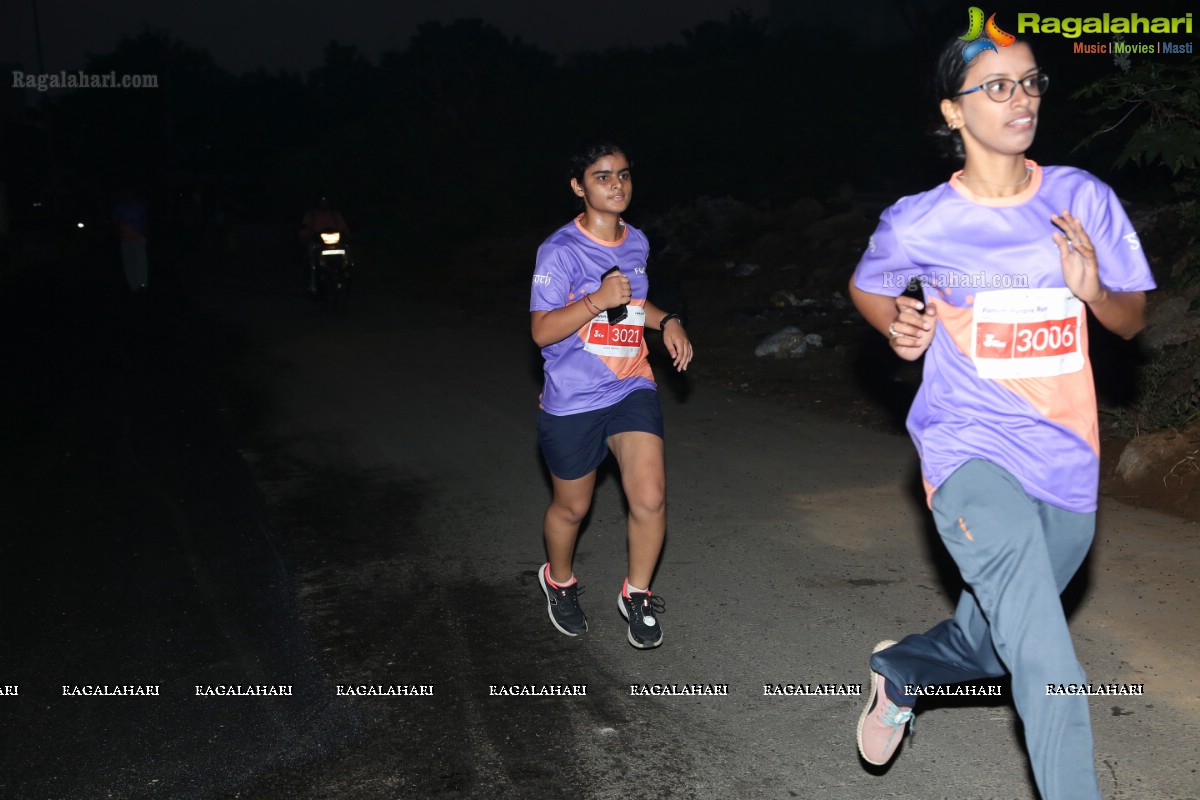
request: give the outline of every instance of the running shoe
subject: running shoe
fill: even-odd
[[[886,678],[871,670],[871,689],[866,706],[860,716],[857,727],[857,740],[859,752],[868,763],[879,766],[885,765],[892,759],[904,736],[906,726],[910,726],[913,719],[912,707],[898,706],[888,698],[885,688]],[[873,653],[886,649],[897,643],[886,639],[875,646]]]
[[[661,597],[653,596],[651,592],[640,593],[636,592],[626,595],[627,580],[618,597],[619,610],[628,623],[628,640],[636,648],[647,649],[659,646],[662,642],[663,635],[657,616],[665,610],[665,603]]]
[[[576,581],[567,586],[558,586],[552,583],[549,576],[549,561],[539,571],[539,582],[546,596],[548,612],[551,621],[558,630],[564,634],[572,637],[582,635],[588,628],[586,619],[578,600],[578,582]]]

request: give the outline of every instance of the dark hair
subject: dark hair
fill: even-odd
[[[628,154],[624,147],[612,139],[597,139],[585,143],[575,148],[569,159],[569,177],[575,179],[583,185],[586,170],[602,157],[619,153],[628,158]]]
[[[956,37],[946,42],[937,58],[933,83],[934,100],[940,105],[941,100],[953,97],[959,90],[971,65],[962,56],[965,47],[970,43]],[[942,156],[959,163],[965,161],[965,150],[960,132],[949,127],[942,118],[939,110],[933,133]]]
[[[934,99],[939,105],[941,100],[953,98],[960,90],[971,65],[963,56],[964,50],[974,42],[955,37],[946,42],[937,58],[933,83]],[[939,112],[932,132],[944,156],[960,163],[966,159],[961,133],[957,130],[951,130],[942,118]],[[1018,38],[1012,44],[1022,44],[1030,46],[1027,41]]]

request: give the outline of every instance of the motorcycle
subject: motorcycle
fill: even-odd
[[[351,252],[342,233],[335,230],[330,230],[319,233],[315,251],[316,267],[317,300],[334,307],[343,304],[348,298],[351,286],[352,259]]]

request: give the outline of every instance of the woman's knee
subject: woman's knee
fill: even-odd
[[[642,482],[633,487],[626,487],[626,497],[629,504],[631,514],[636,518],[644,518],[657,516],[665,513],[665,482]]]
[[[548,512],[563,522],[576,525],[582,522],[590,508],[590,498],[563,498],[555,497],[551,504]]]
[[[1043,637],[1031,637],[1030,641],[1015,643],[1006,649],[1008,669],[1016,679],[1032,679],[1055,683],[1078,683],[1084,681],[1084,672],[1069,638],[1050,640]]]

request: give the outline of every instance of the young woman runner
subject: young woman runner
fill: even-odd
[[[878,644],[870,660],[872,688],[856,732],[862,758],[879,766],[891,760],[913,715],[914,688],[1009,675],[1038,789],[1045,800],[1099,798],[1087,697],[1047,695],[1047,686],[1086,682],[1071,641],[1060,595],[1091,547],[1097,498],[1099,453],[1096,405],[1088,352],[1086,313],[1122,338],[1132,338],[1144,325],[1145,291],[1155,287],[1137,236],[1112,189],[1083,170],[1041,166],[1025,158],[1037,128],[1040,102],[1049,82],[1027,44],[1019,42],[964,59],[965,41],[953,40],[940,55],[937,79],[944,134],[959,146],[964,165],[948,182],[919,195],[904,198],[884,211],[849,288],[857,308],[902,359],[925,357],[923,382],[908,417],[936,525],[966,584],[954,617],[923,633]],[[924,302],[898,295],[912,277],[924,288]]]
[[[628,573],[617,602],[620,612],[628,621],[628,640],[637,648],[655,648],[662,643],[661,601],[649,588],[663,546],[666,519],[663,426],[656,385],[646,356],[645,329],[660,330],[676,370],[685,371],[693,356],[692,346],[678,316],[659,309],[647,300],[647,238],[621,218],[633,196],[630,162],[621,146],[601,141],[580,149],[571,158],[570,187],[583,203],[582,213],[548,237],[538,250],[530,301],[532,338],[543,349],[545,380],[537,426],[540,445],[551,474],[553,497],[544,517],[544,537],[549,560],[538,572],[551,621],[560,632],[573,637],[587,632],[587,622],[578,599],[572,560],[579,526],[591,506],[597,468],[610,450],[617,460],[627,503]]]

